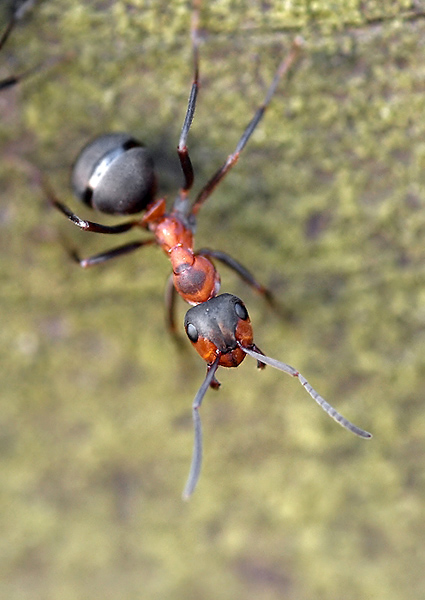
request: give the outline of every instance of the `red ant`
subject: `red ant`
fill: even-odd
[[[202,430],[199,410],[208,387],[218,388],[220,384],[215,377],[218,367],[238,367],[247,354],[256,359],[258,368],[263,368],[268,365],[287,373],[296,378],[323,410],[342,426],[358,436],[368,439],[372,437],[370,433],[357,427],[341,415],[315,390],[298,370],[287,364],[267,356],[254,344],[252,327],[247,310],[242,300],[232,294],[222,294],[188,310],[184,322],[187,335],[195,349],[207,363],[207,374],[193,401],[192,408],[195,435],[192,462],[188,479],[182,497],[187,500],[194,491],[200,475],[202,459]]]
[[[146,211],[142,218],[110,226],[81,219],[58,200],[46,182],[44,186],[51,203],[82,230],[107,234],[118,234],[137,227],[151,231],[153,238],[128,243],[85,259],[80,259],[74,251],[73,258],[83,267],[89,267],[128,253],[147,245],[159,245],[170,258],[173,274],[167,286],[168,321],[171,330],[175,331],[173,312],[176,292],[189,303],[195,305],[186,313],[185,326],[187,335],[198,352],[208,364],[207,374],[193,402],[193,415],[195,430],[195,440],[192,464],[184,495],[187,499],[194,491],[200,474],[202,453],[202,434],[199,409],[208,387],[218,388],[219,384],[215,377],[218,366],[237,367],[248,354],[256,358],[258,367],[262,368],[268,364],[297,378],[317,403],[340,424],[361,437],[368,438],[372,435],[358,428],[345,419],[322,398],[296,369],[264,355],[254,343],[250,321],[243,302],[230,294],[219,295],[220,279],[211,259],[219,260],[230,268],[268,300],[272,300],[270,293],[237,261],[224,253],[207,249],[194,252],[193,241],[197,214],[203,204],[234,165],[263,116],[275,92],[281,78],[288,73],[300,50],[301,40],[296,38],[289,54],[279,65],[263,103],[257,110],[241,136],[235,150],[190,203],[188,196],[194,181],[194,174],[186,142],[194,115],[199,85],[199,4],[195,3],[191,28],[194,63],[194,77],[178,147],[178,154],[184,179],[170,213],[166,212],[165,198],[155,200],[156,179],[152,160],[143,145],[128,134],[117,133],[104,135],[91,142],[82,150],[73,168],[72,185],[77,197],[89,206],[105,213],[123,215]]]
[[[276,90],[279,81],[289,70],[298,55],[301,41],[296,39],[289,54],[280,64],[266,95],[263,104],[259,107],[240,138],[235,150],[190,203],[188,196],[194,181],[194,174],[186,142],[194,115],[199,85],[199,5],[195,3],[192,19],[191,31],[194,66],[194,76],[185,117],[177,150],[184,178],[183,187],[179,190],[170,213],[166,212],[165,198],[155,200],[156,184],[153,162],[143,145],[128,134],[114,133],[100,136],[86,146],[79,155],[74,165],[72,175],[72,186],[77,197],[90,207],[105,213],[121,215],[134,214],[146,210],[141,218],[116,225],[108,226],[82,219],[56,198],[46,181],[44,187],[51,203],[71,220],[76,226],[85,231],[107,234],[118,234],[134,228],[148,229],[154,238],[131,242],[90,257],[82,259],[73,251],[72,258],[81,266],[85,268],[131,252],[146,245],[158,244],[170,258],[173,272],[166,289],[167,318],[170,330],[175,333],[174,308],[176,292],[186,301],[193,305],[205,302],[219,293],[220,279],[212,260],[218,260],[234,271],[244,280],[273,304],[271,294],[239,262],[223,252],[205,249],[195,252],[193,239],[198,211],[220,182],[236,163],[242,151],[264,114]]]

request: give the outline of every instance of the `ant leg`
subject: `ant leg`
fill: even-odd
[[[74,213],[64,204],[58,200],[54,192],[45,178],[37,169],[37,174],[40,180],[40,183],[51,205],[61,212],[63,214],[73,223],[83,231],[87,231],[105,234],[117,234],[125,232],[135,227],[144,227],[140,220],[133,220],[116,225],[110,226],[100,224],[86,220],[83,220]]]
[[[39,69],[35,67],[24,72],[18,75],[13,75],[3,79],[4,80],[0,80],[0,91],[7,89],[15,85],[28,76],[32,74]]]
[[[187,346],[184,342],[184,337],[181,336],[176,325],[176,302],[179,297],[173,282],[173,275],[170,275],[167,280],[164,294],[165,306],[165,319],[168,332],[178,347],[179,351],[183,352],[187,352]]]
[[[194,425],[194,443],[191,467],[186,485],[183,492],[183,499],[188,500],[195,489],[199,478],[202,462],[202,428],[199,410],[203,399],[209,387],[215,380],[215,373],[218,367],[220,356],[218,356],[214,362],[207,367],[207,374],[201,386],[196,395],[192,405],[192,413]]]
[[[12,2],[12,5],[9,9],[2,9],[6,12],[10,14],[9,21],[5,29],[0,37],[0,51],[4,45],[9,37],[18,20],[22,18],[26,12],[31,6],[33,4],[32,0],[24,0],[18,4],[18,2]],[[17,5],[13,8],[13,4]]]
[[[175,339],[179,338],[176,325],[175,318],[175,305],[177,297],[177,293],[174,286],[173,279],[173,275],[170,275],[167,280],[166,285],[164,297],[165,301],[166,309],[166,322],[167,328],[171,336]]]
[[[84,259],[81,259],[75,250],[70,250],[70,255],[73,260],[83,268],[87,268],[93,266],[103,263],[111,259],[128,254],[139,248],[147,245],[151,245],[156,243],[154,239],[150,240],[131,242]]]
[[[9,21],[3,32],[0,37],[0,50],[2,49],[8,39],[18,20],[18,10],[13,11],[15,10],[12,9],[12,13],[9,19]]]
[[[202,248],[195,254],[218,260],[238,274],[240,278],[259,293],[264,296],[265,299],[270,305],[274,305],[274,299],[272,293],[267,288],[260,284],[250,272],[240,263],[235,259],[226,253],[220,251]]]
[[[13,13],[5,29],[0,37],[0,50],[2,49],[10,35],[16,24],[17,20],[16,13]],[[10,76],[1,80],[0,81],[0,91],[8,88],[13,86],[19,82],[23,78],[31,71],[20,75]]]
[[[110,226],[104,225],[86,220],[83,220],[70,210],[66,205],[55,199],[49,198],[52,205],[66,216],[69,220],[83,231],[87,231],[105,234],[117,234],[125,232],[137,226],[142,227],[140,220],[133,220],[116,225]]]
[[[165,301],[165,309],[166,307],[165,316],[166,326],[170,335],[181,351],[186,351],[186,346],[183,342],[183,338],[180,335],[177,329],[175,316],[176,302],[178,295],[173,282],[173,275],[170,275],[166,284],[164,297]]]
[[[21,6],[11,10],[11,15],[8,23],[0,37],[0,51],[6,43],[11,33],[19,20],[30,6],[30,1],[26,0],[21,5]],[[12,87],[28,76],[40,69],[40,66],[28,70],[18,75],[12,75],[1,80],[0,81],[0,91]]]
[[[1,50],[11,33],[16,23],[15,17],[13,15],[9,22],[2,34],[0,38],[0,50]]]
[[[276,299],[270,290],[258,282],[251,272],[235,259],[224,252],[203,248],[197,252],[197,254],[218,260],[231,269],[244,281],[257,292],[263,296],[265,300],[275,313],[285,320],[290,321],[294,321],[294,316],[293,312],[276,301]]]
[[[234,153],[230,154],[221,168],[212,177],[198,194],[192,206],[192,214],[196,215],[202,205],[229,171],[235,165],[239,158],[240,154],[262,118],[277,88],[278,83],[283,76],[287,74],[298,55],[302,44],[302,39],[298,36],[294,41],[290,52],[286,58],[281,62],[276,72],[265,98],[263,104],[259,107],[243,133],[236,147]]]
[[[193,81],[188,101],[187,111],[185,117],[180,136],[178,147],[178,154],[184,177],[184,184],[180,191],[180,197],[185,198],[193,185],[194,177],[193,167],[189,155],[186,143],[188,135],[193,119],[196,105],[196,101],[199,87],[199,2],[195,0],[192,16],[191,31],[194,71]]]

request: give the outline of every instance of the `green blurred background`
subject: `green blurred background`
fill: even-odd
[[[282,82],[265,118],[240,161],[200,213],[196,247],[213,247],[233,254],[271,288],[292,319],[281,318],[234,276],[222,269],[223,290],[242,296],[250,312],[257,344],[269,354],[296,366],[343,415],[375,435],[369,443],[353,437],[321,412],[296,381],[270,368],[259,373],[249,357],[238,369],[220,370],[221,391],[209,391],[202,408],[205,442],[204,468],[198,488],[189,504],[180,500],[192,452],[191,402],[204,376],[205,366],[189,345],[178,351],[164,329],[163,289],[171,267],[155,247],[84,272],[68,259],[66,247],[78,247],[84,257],[109,247],[118,241],[80,232],[48,206],[28,164],[36,164],[47,174],[58,195],[84,217],[95,218],[70,196],[69,170],[80,148],[92,137],[109,130],[131,132],[149,146],[157,164],[161,193],[172,199],[181,180],[176,148],[191,81],[190,2],[43,0],[27,13],[0,55],[0,78],[43,62],[45,68],[16,88],[0,93],[0,533],[0,595],[9,599],[124,599],[389,600],[422,597],[425,586],[424,514],[425,420],[423,406],[425,375],[425,1],[210,1],[202,7],[201,92],[189,143],[199,188],[233,148],[264,93],[278,63],[296,33],[305,36],[305,50],[289,83]],[[178,306],[181,321],[187,306]]]

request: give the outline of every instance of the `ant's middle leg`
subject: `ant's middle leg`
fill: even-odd
[[[71,250],[69,253],[72,259],[83,268],[87,268],[93,266],[103,263],[111,259],[126,255],[144,246],[156,244],[154,237],[153,239],[131,242],[89,257],[81,259],[79,255],[75,250]]]
[[[258,282],[251,272],[235,259],[226,253],[217,250],[213,250],[206,248],[202,248],[196,254],[217,260],[232,270],[244,281],[252,288],[263,296],[269,304],[273,305],[274,303],[272,292]]]
[[[291,310],[281,306],[276,300],[272,292],[264,286],[254,277],[250,271],[235,259],[226,253],[217,250],[213,250],[206,248],[202,248],[197,253],[197,254],[210,258],[218,260],[223,264],[232,270],[255,291],[262,295],[268,304],[279,316],[288,321],[292,321],[294,316]]]

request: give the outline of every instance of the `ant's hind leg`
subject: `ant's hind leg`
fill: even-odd
[[[183,351],[187,349],[184,339],[179,333],[176,323],[176,301],[178,297],[178,294],[174,286],[173,275],[170,275],[166,284],[164,297],[165,301],[165,318],[167,330],[179,349]]]
[[[144,246],[154,244],[156,240],[152,239],[153,240],[147,240],[131,242],[89,257],[82,259],[75,250],[70,250],[69,253],[72,259],[83,268],[86,268],[107,262],[108,260],[128,254]]]

